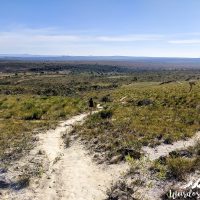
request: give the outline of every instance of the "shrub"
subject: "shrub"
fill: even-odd
[[[110,95],[105,95],[107,96],[103,96],[100,100],[100,101],[105,103],[108,102],[112,102],[111,97],[110,99]]]
[[[194,159],[192,159],[177,157],[179,158],[168,158],[167,161],[167,174],[168,178],[174,178],[179,180],[183,180],[184,179],[186,174],[192,172],[195,168],[195,163],[196,163]]]
[[[113,113],[111,110],[103,110],[99,113],[101,118],[104,119],[108,119],[112,117]]]
[[[33,108],[34,107],[34,103],[32,102],[25,102],[23,106],[23,107],[25,110],[29,110]]]
[[[144,100],[140,100],[137,102],[137,106],[147,106],[153,104],[153,101],[149,99],[142,99]]]
[[[22,117],[22,119],[27,120],[40,120],[42,116],[42,111],[38,110],[35,110],[31,112],[26,114]]]

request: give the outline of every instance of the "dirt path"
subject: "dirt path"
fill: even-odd
[[[72,130],[74,125],[78,123],[83,123],[88,114],[81,114],[59,124],[59,126],[54,130],[50,130],[44,133],[39,133],[39,139],[38,146],[31,152],[31,156],[38,158],[38,152],[42,151],[42,156],[40,156],[47,167],[41,179],[31,182],[30,186],[19,191],[11,192],[2,199],[11,200],[39,200],[43,199],[48,200],[102,200],[106,198],[106,190],[122,176],[129,168],[126,164],[114,165],[107,165],[103,164],[99,165],[93,161],[91,156],[84,146],[79,140],[75,140],[70,147],[66,148],[63,142],[62,135],[67,132],[69,133]],[[179,141],[169,145],[160,145],[155,148],[144,147],[143,150],[149,159],[152,161],[162,156],[168,155],[171,151],[188,147],[193,146],[198,139],[200,139],[200,131],[195,136],[185,141]],[[147,187],[137,190],[146,197],[154,196],[154,199],[159,199],[160,194],[165,190],[161,188],[160,182],[153,181],[153,187],[151,189]],[[152,181],[148,175],[145,179],[146,182],[152,182]]]
[[[64,146],[62,137],[63,133],[69,132],[72,130],[72,126],[77,123],[82,123],[87,116],[87,114],[81,114],[61,123],[55,130],[50,130],[45,133],[39,135],[39,144],[34,151],[35,152],[42,151],[46,157],[46,161],[48,165],[48,169],[39,181],[39,183],[33,183],[27,188],[22,190],[16,194],[13,194],[13,197],[9,199],[32,200],[42,200],[40,199],[50,200],[102,200],[106,198],[106,192],[108,188],[110,188],[111,184],[118,180],[122,173],[128,169],[128,166],[124,164],[116,165],[98,165],[93,161],[91,156],[87,150],[84,147],[79,140],[75,140],[73,144],[70,147],[66,148]]]
[[[182,140],[175,142],[172,144],[162,144],[156,147],[157,148],[143,147],[142,149],[145,153],[145,157],[147,160],[144,167],[146,171],[146,173],[144,177],[142,172],[141,174],[140,172],[139,179],[144,181],[145,185],[144,185],[137,190],[136,196],[141,198],[137,199],[160,200],[162,200],[161,195],[176,185],[180,184],[181,183],[176,183],[172,181],[163,181],[155,178],[152,178],[152,174],[148,172],[148,168],[150,167],[151,161],[158,159],[162,156],[167,156],[170,152],[183,149],[187,149],[187,148],[195,145],[196,143],[200,138],[200,132],[197,132],[193,137],[188,139],[189,140]],[[195,173],[190,175],[194,177],[192,178],[196,178]],[[183,185],[187,184],[181,182],[182,186]],[[190,181],[192,180],[190,176]],[[148,186],[151,185],[151,187]]]
[[[182,140],[175,142],[172,144],[162,144],[154,148],[147,147],[143,147],[143,150],[150,160],[155,160],[162,156],[166,156],[171,152],[176,150],[185,149],[191,146],[194,146],[197,141],[200,140],[200,132],[197,132],[193,137],[187,140]]]
[[[99,166],[94,163],[91,158],[84,149],[84,147],[77,141],[72,147],[66,150],[64,155],[60,163],[54,167],[55,173],[52,174],[51,188],[53,188],[54,194],[55,199],[83,200],[100,200],[105,199],[106,195],[106,191],[110,186],[112,182],[117,180],[121,174],[125,169],[123,165],[113,166]],[[47,193],[42,196],[46,198],[51,190],[53,189],[47,189]],[[54,199],[52,195],[47,199]]]

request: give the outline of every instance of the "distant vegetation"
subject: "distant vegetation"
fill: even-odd
[[[55,72],[64,71],[67,73],[71,72],[75,73],[86,72],[108,73],[119,73],[126,72],[130,71],[130,69],[109,65],[100,65],[96,63],[92,64],[78,63],[56,62],[52,62],[44,61],[45,62],[32,61],[26,62],[28,61],[0,61],[0,71],[3,72],[28,72],[26,71],[33,72]]]
[[[171,70],[200,70],[200,59],[196,58],[191,59],[183,58],[145,58],[123,57],[29,57],[25,58],[21,57],[0,57],[0,72],[28,72],[57,72],[62,71],[74,73],[90,72],[103,74],[108,73],[127,73],[139,71],[144,70],[150,71]]]

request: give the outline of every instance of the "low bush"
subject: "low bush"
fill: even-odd
[[[102,119],[107,119],[111,118],[113,114],[112,110],[102,110],[102,112],[101,110],[99,114]]]
[[[28,113],[23,116],[22,117],[23,120],[40,120],[42,116],[42,111],[40,110],[34,110]]]
[[[184,158],[181,157],[177,158],[168,158],[166,163],[167,165],[167,177],[170,178],[174,178],[179,180],[183,180],[187,174],[195,170],[196,160],[194,159]]]

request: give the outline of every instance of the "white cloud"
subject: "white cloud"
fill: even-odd
[[[52,28],[36,29],[29,29],[26,28],[22,29],[17,29],[13,31],[1,32],[0,33],[0,44],[11,41],[15,43],[15,41],[28,42],[80,42],[127,42],[146,41],[159,40],[163,38],[163,36],[161,35],[147,35],[143,34],[131,35],[108,35],[110,36],[102,35],[104,36],[98,35],[94,35],[90,34],[86,35],[76,34],[66,34],[64,33],[60,34],[58,30]]]
[[[168,43],[173,44],[200,44],[200,39],[186,39],[184,40],[174,40],[168,41]]]
[[[109,42],[114,42],[114,46],[121,45],[122,43],[125,45],[129,45],[130,42],[145,41],[159,40],[163,36],[159,35],[143,35],[145,34],[137,35],[111,35],[107,36],[105,35],[101,36],[93,32],[89,33],[77,32],[74,34],[64,33],[64,31],[59,31],[58,29],[50,28],[37,29],[17,28],[17,29],[9,31],[0,32],[0,53],[20,53],[43,54],[75,54],[79,52],[84,56],[90,47],[90,54],[93,54],[93,52],[97,52],[100,47],[102,54],[107,53],[106,49],[112,46]],[[114,49],[112,54],[115,54]]]
[[[200,44],[200,40],[196,39],[191,40],[180,40],[180,38],[183,38],[183,35],[177,36],[170,35],[148,34],[131,34],[127,35],[107,34],[108,35],[99,34],[96,32],[85,32],[81,31],[69,32],[65,32],[62,30],[51,28],[32,29],[24,28],[17,28],[17,29],[9,31],[0,32],[0,54],[21,54],[54,55],[107,55],[142,56],[171,56],[198,57],[199,55],[198,45],[191,45],[184,48],[178,44]],[[169,44],[177,44],[173,46]]]
[[[107,42],[131,42],[142,41],[146,41],[159,40],[163,39],[163,36],[161,35],[148,35],[142,34],[140,35],[130,35],[114,36],[100,36],[96,38],[97,40]]]
[[[80,41],[80,37],[79,36],[71,35],[58,35],[44,34],[32,33],[34,32],[29,33],[25,32],[21,33],[15,32],[17,33],[9,32],[4,32],[0,33],[0,43],[3,42],[3,43],[11,41],[16,42],[14,41],[29,42],[73,42]]]

